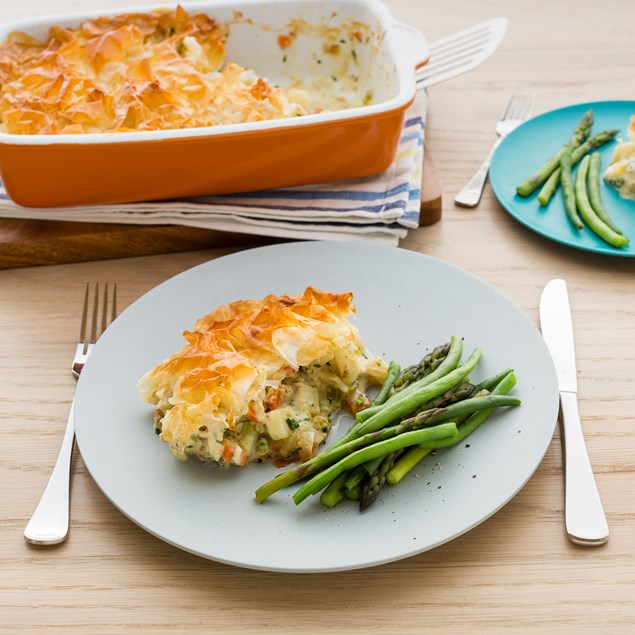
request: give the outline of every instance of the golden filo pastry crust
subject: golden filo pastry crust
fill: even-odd
[[[47,42],[41,42],[23,33],[13,33],[0,46],[0,130],[14,134],[69,134],[177,129],[274,119],[307,114],[301,99],[295,101],[252,71],[225,60],[225,28],[204,13],[191,14],[179,7],[175,10],[157,10],[146,13],[131,13],[88,20],[76,28],[51,27]]]
[[[187,343],[181,351],[160,364],[139,380],[139,388],[144,400],[156,405],[155,430],[176,456],[183,459],[191,455],[220,464],[244,464],[270,458],[279,464],[313,457],[330,430],[332,416],[344,404],[354,411],[367,403],[365,392],[369,383],[382,384],[388,368],[383,358],[371,356],[349,318],[354,312],[351,293],[335,294],[309,287],[298,296],[270,295],[260,300],[237,301],[220,307],[197,321],[194,330],[183,333]]]

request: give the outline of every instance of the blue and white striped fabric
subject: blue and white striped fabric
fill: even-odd
[[[418,226],[421,195],[420,189],[425,130],[426,94],[421,91],[406,113],[403,132],[395,160],[389,169],[381,174],[368,178],[224,196],[202,197],[181,200],[100,206],[41,209],[35,210],[18,206],[9,199],[0,184],[0,216],[5,217],[91,222],[143,224],[178,224],[226,231],[302,239],[368,241],[397,245],[410,229]]]

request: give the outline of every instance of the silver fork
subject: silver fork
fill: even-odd
[[[67,538],[69,527],[70,493],[70,471],[74,439],[73,401],[71,408],[60,451],[53,471],[40,501],[24,532],[25,539],[33,544],[50,545],[62,542]],[[95,283],[92,304],[91,328],[87,331],[90,308],[91,284],[87,283],[85,291],[80,333],[71,369],[74,376],[78,378],[97,340],[117,315],[116,297],[118,288],[114,283],[111,295],[106,282],[101,302],[101,322],[100,318],[100,301],[99,284]]]
[[[536,96],[532,93],[520,93],[512,95],[499,121],[496,125],[496,132],[498,137],[482,164],[469,182],[454,198],[456,204],[466,207],[475,207],[480,201],[492,158],[496,149],[504,137],[531,116]]]

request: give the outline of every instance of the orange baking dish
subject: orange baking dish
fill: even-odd
[[[291,118],[222,125],[164,130],[70,134],[11,134],[0,131],[0,176],[11,199],[26,207],[48,207],[131,202],[241,192],[368,176],[385,170],[395,158],[405,110],[415,97],[414,69],[425,63],[429,54],[425,38],[418,30],[395,21],[385,6],[377,0],[342,0],[321,3],[314,0],[274,0],[270,2],[243,0],[239,2],[203,2],[187,5],[187,11],[204,12],[227,27],[226,57],[268,79],[270,83],[287,87],[300,76],[308,85],[328,85],[325,78],[359,105]],[[5,24],[0,30],[0,40],[18,30],[44,41],[51,26],[75,27],[89,19],[116,12],[99,11]],[[343,54],[323,55],[326,34],[331,42],[334,33],[350,34],[351,25],[358,25],[371,35],[356,43],[352,62],[346,36],[341,38]],[[115,13],[148,12],[148,7],[136,7]],[[285,38],[293,24],[295,37]]]

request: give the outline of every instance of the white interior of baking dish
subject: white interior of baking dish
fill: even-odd
[[[332,95],[338,95],[349,102],[350,107],[300,117],[208,127],[157,131],[61,135],[19,135],[0,133],[0,142],[25,145],[46,145],[56,143],[106,143],[239,133],[282,127],[316,125],[327,121],[342,120],[378,114],[400,108],[411,101],[416,91],[413,70],[428,58],[427,42],[418,30],[395,21],[386,7],[378,0],[338,0],[326,2],[311,0],[249,0],[227,1],[181,3],[188,12],[204,12],[227,27],[226,59],[255,70],[258,75],[282,87],[297,86],[307,89],[312,102],[327,108]],[[0,26],[0,39],[4,39],[13,31],[21,31],[42,40],[46,40],[50,26],[76,27],[85,20],[99,16],[133,12],[147,12],[153,8],[146,5],[142,7],[108,9],[35,19]],[[294,35],[288,48],[280,47],[279,36],[287,36],[291,31]],[[157,3],[157,7],[173,8],[177,5]],[[351,38],[352,31],[359,31],[361,37]]]

